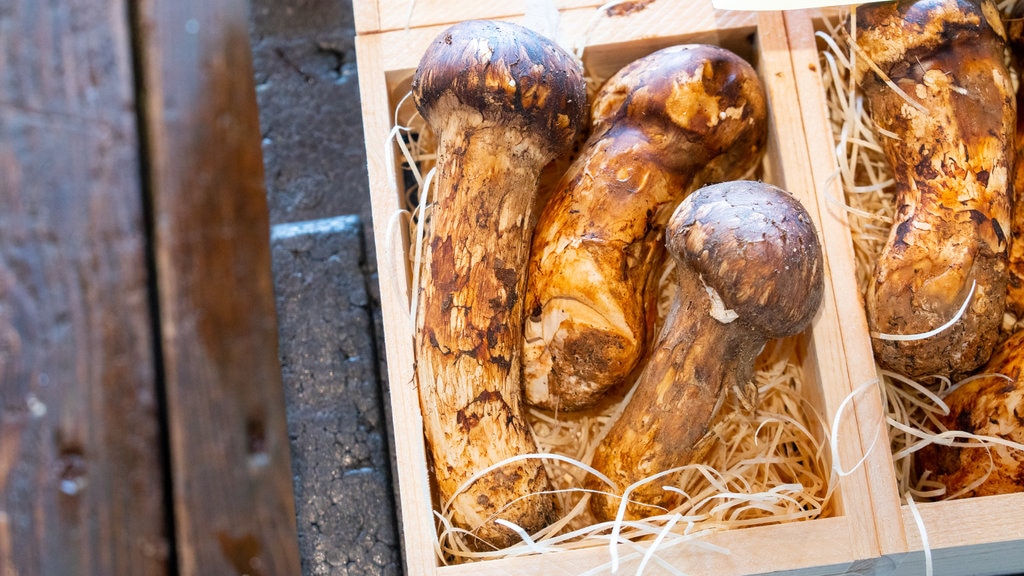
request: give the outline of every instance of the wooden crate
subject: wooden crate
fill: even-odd
[[[406,265],[406,240],[390,224],[404,203],[397,149],[390,138],[395,106],[406,95],[414,69],[427,46],[455,17],[484,16],[467,3],[456,5],[420,1],[415,6],[425,20],[385,21],[384,14],[408,4],[384,0],[356,7],[360,33],[356,41],[384,323],[394,452],[405,560],[408,574],[581,574],[609,563],[607,546],[442,567],[435,558],[436,534],[421,418],[415,386],[412,323],[408,313],[409,274]],[[801,368],[809,389],[808,399],[828,423],[837,422],[839,459],[846,473],[836,476],[836,513],[828,518],[714,533],[704,540],[728,551],[725,555],[695,548],[678,548],[659,552],[659,557],[689,574],[754,574],[773,573],[834,574],[851,570],[872,571],[881,559],[877,516],[899,517],[898,499],[890,488],[877,498],[878,478],[893,476],[887,453],[865,450],[881,425],[881,406],[876,394],[854,394],[855,385],[862,381],[863,359],[850,363],[841,324],[863,318],[844,307],[852,288],[827,272],[824,303],[810,330],[801,340]],[[628,62],[668,45],[693,42],[717,43],[749,56],[757,65],[769,97],[770,142],[764,165],[764,178],[793,192],[816,218],[821,214],[803,116],[796,102],[797,86],[782,12],[753,13],[715,11],[708,0],[685,3],[657,0],[630,14],[594,20],[597,3],[563,2],[556,36],[562,42],[586,37],[583,61],[590,75],[605,78]],[[502,18],[522,22],[525,13],[521,10]],[[637,560],[622,564],[623,573],[636,571]],[[849,397],[848,407],[838,419],[840,407]]]
[[[886,563],[892,565],[895,574],[923,574],[929,555],[935,574],[1012,574],[1024,571],[1024,524],[1018,512],[1024,508],[1024,494],[965,499],[958,501],[906,504],[897,507],[895,516],[891,513],[893,499],[899,499],[895,477],[872,473],[869,480],[872,497],[877,500],[876,531]],[[837,17],[834,11],[803,10],[787,12],[784,16],[799,93],[799,107],[806,132],[812,172],[821,205],[842,201],[842,184],[833,176],[838,166],[834,142],[830,128],[819,61],[821,44],[815,39],[815,32],[823,30],[822,17]],[[876,378],[876,367],[861,299],[853,280],[855,272],[851,230],[842,210],[831,209],[822,213],[821,224],[830,255],[830,266],[837,284],[846,289],[839,301],[844,319],[841,328],[848,364],[855,383]],[[878,448],[888,454],[888,444]],[[850,278],[845,283],[838,278]]]
[[[519,18],[536,10],[544,11],[553,8],[561,12],[577,9],[597,9],[603,2],[592,0],[513,0],[502,2],[445,2],[437,0],[422,1],[404,0],[376,0],[363,2],[354,2],[354,16],[357,35],[379,32],[399,30],[409,27],[420,27],[442,25],[464,20],[480,18],[496,19],[507,18]],[[704,16],[716,14],[707,2],[698,7],[698,13]],[[642,1],[627,4],[642,4]],[[717,15],[727,15],[720,11]]]

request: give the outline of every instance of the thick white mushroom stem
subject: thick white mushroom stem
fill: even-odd
[[[693,193],[675,210],[666,230],[668,253],[676,260],[678,289],[664,326],[625,409],[596,450],[593,466],[617,484],[620,493],[594,495],[590,508],[600,520],[616,518],[623,490],[643,479],[699,460],[714,440],[708,433],[720,405],[730,390],[748,391],[752,384],[754,360],[767,341],[800,333],[807,327],[819,307],[823,289],[823,258],[814,225],[802,205],[787,192],[762,182],[740,181],[708,186]],[[679,494],[662,488],[673,483],[674,473],[636,487],[629,495],[625,518],[636,519],[658,514],[677,505]],[[588,487],[608,491],[595,478]]]
[[[495,464],[537,451],[521,411],[521,340],[525,262],[528,256],[533,204],[541,169],[572,142],[585,114],[585,88],[581,69],[571,56],[546,39],[522,27],[507,23],[471,21],[454,25],[438,37],[425,54],[414,77],[413,94],[416,105],[438,139],[435,198],[430,209],[416,327],[415,345],[420,403],[438,491],[457,526],[474,532],[467,544],[476,548],[505,547],[520,539],[516,532],[494,521],[502,519],[532,533],[550,523],[556,510],[541,460],[520,458],[483,474]],[[482,472],[482,477],[465,486],[470,479]]]

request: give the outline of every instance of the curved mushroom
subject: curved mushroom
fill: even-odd
[[[621,490],[644,478],[698,460],[710,445],[708,429],[729,389],[751,396],[754,360],[767,341],[797,334],[807,327],[819,307],[823,291],[823,257],[817,235],[806,209],[785,190],[761,182],[739,181],[707,186],[696,191],[681,203],[668,222],[666,246],[675,261],[678,290],[656,344],[636,384],[632,397],[597,449],[592,466],[607,475]],[[672,479],[668,477],[641,486],[629,495],[626,518],[641,518],[673,506],[676,495],[661,488]],[[591,509],[600,520],[615,518],[621,496],[604,493],[592,496]],[[595,490],[608,490],[591,476],[587,486]]]
[[[979,376],[966,382],[943,398],[949,409],[949,413],[936,418],[944,430],[957,431],[1024,444],[1024,330],[1017,332],[998,346]],[[928,473],[931,479],[945,486],[946,497],[967,497],[1011,493],[1024,491],[1024,450],[1000,444],[989,444],[985,448],[980,441],[976,446],[954,446],[937,443],[927,445],[917,453],[916,462],[919,473]]]
[[[889,237],[877,259],[865,299],[876,358],[882,366],[913,378],[935,374],[959,378],[985,363],[997,341],[1005,306],[1008,277],[1007,266],[1015,112],[1011,76],[1004,62],[1004,31],[994,2],[961,0],[906,0],[859,6],[856,12],[858,55],[856,75],[865,97],[870,116],[883,135],[878,139],[896,180],[896,213]],[[942,329],[926,338],[913,337]]]
[[[521,412],[521,371],[522,297],[532,224],[531,214],[541,169],[571,143],[586,114],[586,91],[581,68],[569,54],[545,38],[517,24],[469,20],[450,27],[433,42],[423,56],[413,80],[413,98],[418,109],[438,138],[435,199],[429,210],[429,230],[424,249],[423,279],[416,321],[415,351],[420,403],[436,481],[442,501],[450,503],[455,524],[473,532],[479,540],[469,545],[504,548],[519,539],[515,532],[494,521],[502,518],[531,533],[548,524],[556,510],[552,495],[540,493],[550,487],[541,462],[533,459],[515,461],[485,474],[458,494],[459,487],[477,473],[509,458],[537,451]]]
[[[525,392],[528,403],[554,410],[579,410],[595,404],[609,389],[629,379],[650,341],[655,312],[650,295],[658,263],[663,260],[664,225],[674,208],[691,191],[707,183],[741,178],[761,161],[767,134],[767,115],[764,91],[753,67],[727,49],[708,45],[680,45],[657,51],[626,66],[604,84],[592,103],[592,132],[576,162],[570,168],[541,213],[534,236],[526,297],[527,322],[524,348]]]

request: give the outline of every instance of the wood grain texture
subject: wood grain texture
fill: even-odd
[[[873,559],[851,560],[851,525],[846,518],[833,517],[809,522],[799,522],[709,533],[695,537],[690,541],[659,550],[647,561],[643,570],[639,571],[650,543],[622,544],[618,547],[619,567],[617,574],[643,574],[660,576],[677,573],[723,576],[831,576],[843,574],[885,574],[890,561]],[[527,555],[482,563],[468,563],[440,568],[437,576],[516,576],[526,574],[543,574],[547,576],[578,576],[582,574],[611,574],[612,559],[609,546],[593,547],[550,554]],[[800,542],[814,542],[811,546],[793,545]]]
[[[735,51],[746,58],[750,56],[750,37],[757,28],[757,12],[715,11],[709,1],[696,2],[652,2],[646,9],[622,14],[604,15],[591,7],[566,9],[560,12],[555,40],[566,49],[576,49],[581,45],[585,46],[582,58],[588,73],[598,82],[605,80],[637,56],[679,43],[713,43]],[[411,75],[427,45],[450,24],[434,24],[379,33],[380,41],[387,49],[382,51],[379,69],[387,72],[390,87],[401,84],[401,72],[407,71]],[[527,19],[520,15],[500,19],[525,25]],[[362,34],[364,39],[378,34]]]
[[[165,505],[156,375],[147,284],[145,236],[127,4],[119,0],[13,0],[0,6],[0,187],[0,409],[0,575],[166,575],[171,564]]]
[[[920,516],[920,523],[914,516],[914,509],[907,505],[903,507],[903,522],[906,526],[908,551],[890,556],[897,566],[892,576],[908,576],[925,573],[926,560],[925,549],[930,554],[934,576],[1019,574],[1024,561],[1024,523],[1020,523],[1021,493],[918,504],[915,508]]]
[[[357,16],[357,34],[363,34],[430,25],[450,24],[464,20],[480,18],[497,18],[521,16],[530,8],[531,0],[514,0],[503,2],[452,2],[448,0],[376,0],[372,2],[354,2]],[[570,7],[588,7],[595,8],[601,4],[600,0],[532,0],[535,4],[539,2],[550,2],[556,9],[563,10]]]
[[[146,150],[154,225],[154,248],[159,311],[159,333],[165,371],[176,540],[180,574],[247,574],[254,576],[299,574],[299,564],[290,463],[280,374],[270,258],[269,229],[250,48],[247,40],[248,4],[244,0],[159,2],[141,1],[137,10]]]
[[[862,431],[866,426],[879,426],[882,418],[881,406],[870,402],[876,395],[853,393],[862,382],[854,379],[847,365],[843,326],[846,301],[841,299],[848,279],[832,269],[833,231],[825,223],[824,207],[819,204],[816,184],[821,176],[814,171],[814,147],[808,144],[809,134],[798,101],[798,74],[791,55],[784,14],[779,12],[759,12],[760,69],[773,107],[770,140],[777,153],[769,157],[770,170],[783,186],[803,203],[815,221],[824,250],[826,265],[824,298],[810,335],[808,353],[811,359],[805,363],[805,378],[818,385],[809,387],[812,400],[821,409],[823,417],[830,427],[835,422],[836,466],[849,473],[834,478],[840,488],[838,501],[841,513],[852,522],[851,546],[857,558],[868,559],[878,554],[879,543],[873,531],[877,513],[894,513],[894,501],[872,502],[869,491],[870,467],[859,465],[870,445],[871,434]],[[874,450],[864,462],[868,465],[891,465],[882,453]],[[849,397],[858,408],[840,413],[842,405]]]
[[[841,209],[842,185],[835,175],[838,164],[828,119],[813,20],[818,11],[800,10],[785,13],[785,24],[800,104],[796,109],[802,119],[819,218],[832,284],[833,302],[839,322],[839,351],[852,388],[860,388],[878,381],[879,376],[871,347],[863,304],[856,281],[855,258],[847,213]],[[900,518],[899,499],[890,451],[882,448],[886,436],[883,407],[880,394],[860,393],[851,402],[856,423],[853,433],[858,435],[867,457],[864,463],[865,477],[873,510],[878,544],[883,555],[906,550],[906,534]]]
[[[394,479],[399,502],[399,521],[406,574],[433,574],[437,563],[434,555],[435,533],[430,482],[427,465],[427,454],[423,436],[423,420],[415,384],[414,325],[410,310],[411,277],[406,249],[409,239],[399,225],[395,231],[390,224],[403,208],[395,175],[400,169],[397,162],[397,148],[390,139],[391,121],[389,94],[383,75],[386,49],[385,34],[356,36],[356,49],[360,74],[360,97],[364,120],[364,134],[372,201],[372,217],[380,283],[381,305],[391,417],[393,423],[391,452],[397,464]]]
[[[529,21],[535,14],[556,11],[562,14],[572,11],[583,12],[588,19],[596,20],[642,14],[655,0],[624,0],[613,5],[603,0],[511,0],[503,2],[452,2],[448,0],[374,0],[367,2],[354,2],[357,34],[365,34],[448,24],[469,19],[519,19],[525,15]],[[714,10],[709,2],[678,2],[670,3],[664,2],[650,13],[662,15],[668,10],[685,17],[687,21],[675,21],[676,26],[691,27],[694,19],[700,20],[705,16],[714,13],[714,21],[737,18],[748,19],[753,16],[753,12]],[[713,22],[703,22],[703,28],[714,28]]]

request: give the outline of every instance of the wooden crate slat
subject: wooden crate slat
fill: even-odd
[[[485,18],[490,19],[521,16],[532,10],[555,9],[561,11],[572,8],[587,8],[594,10],[604,3],[599,0],[515,0],[503,2],[452,2],[448,0],[382,0],[362,1],[358,0],[353,3],[357,35],[427,26],[444,25],[468,19]]]
[[[395,158],[396,147],[387,140],[392,120],[391,108],[409,90],[409,79],[425,46],[443,29],[440,24],[357,36],[361,92],[377,246],[393,413],[410,415],[408,419],[394,418],[405,557],[410,573],[445,574],[579,573],[599,567],[610,559],[603,547],[436,568],[433,553],[434,533],[424,459],[423,440],[411,360],[412,323],[406,312],[409,281],[403,238],[395,223],[401,195]],[[770,122],[774,124],[766,167],[766,178],[790,189],[817,214],[817,188],[797,98],[797,85],[782,13],[718,13],[707,3],[681,5],[655,2],[642,11],[593,22],[591,7],[562,10],[557,38],[567,46],[585,39],[587,49],[582,59],[595,78],[603,79],[632,59],[668,45],[689,42],[711,42],[726,46],[757,62],[773,102]],[[887,463],[879,451],[863,466],[838,479],[836,516],[806,522],[724,532],[707,540],[730,550],[725,559],[686,547],[664,551],[658,556],[689,573],[752,574],[775,572],[810,574],[840,573],[848,569],[869,571],[879,562],[890,562],[880,557],[868,476],[878,473],[877,462]],[[845,346],[838,328],[844,308],[836,301],[841,294],[831,283],[842,281],[830,275],[828,293],[812,333],[799,342],[805,379],[814,390],[806,399],[820,411],[826,427],[857,382],[845,364]],[[840,427],[843,443],[837,448],[845,470],[859,462],[866,445],[858,426],[872,416],[878,421],[877,405],[858,401],[845,415]],[[812,557],[787,542],[813,541],[823,543]],[[890,515],[899,515],[898,506],[891,506]]]
[[[838,207],[842,193],[840,180],[834,177],[837,164],[830,128],[827,123],[827,113],[818,54],[811,17],[811,10],[785,12],[785,23],[796,80],[799,105],[794,107],[802,116],[818,205],[818,220],[821,224],[822,239],[829,257],[829,270],[837,280],[833,285],[837,315],[842,321],[838,328],[843,337],[843,350],[851,383],[855,388],[876,382],[879,377],[875,364],[862,303],[857,286],[852,239],[846,213]],[[870,494],[876,518],[876,528],[881,552],[885,554],[905,550],[906,536],[899,518],[899,500],[883,422],[878,419],[884,412],[880,396],[873,387],[867,392],[857,395],[851,407],[857,420],[860,440],[869,457],[864,464]]]
[[[405,247],[409,239],[389,224],[403,208],[399,203],[399,191],[373,188],[370,193],[377,195],[371,207],[378,267],[381,278],[388,278],[380,285],[387,366],[391,421],[404,424],[393,431],[392,451],[399,468],[394,478],[400,509],[399,520],[406,571],[410,574],[432,574],[436,565],[434,546],[436,542],[427,467],[427,457],[422,435],[423,426],[415,381],[413,352],[410,344],[413,338],[413,327],[408,298],[410,284]],[[382,81],[360,81],[360,96],[363,108],[365,144],[370,181],[374,183],[393,181],[398,167],[394,144],[389,138],[391,118],[388,90]],[[360,70],[381,70],[385,50],[384,35],[356,35],[357,64]]]
[[[299,564],[290,461],[279,361],[270,258],[269,225],[248,29],[248,3],[243,0],[212,2],[193,0],[171,2],[139,1],[138,31],[144,75],[141,79],[154,234],[161,348],[165,372],[177,554],[181,575],[246,573],[255,576],[298,575]]]
[[[0,197],[0,441],[0,573],[21,575],[166,575],[171,565],[153,341],[146,272],[146,242],[127,3],[121,0],[54,1],[13,0],[0,11]]]
[[[833,517],[809,522],[801,522],[717,532],[695,537],[692,541],[658,550],[654,559],[648,559],[642,574],[673,574],[663,564],[671,566],[676,573],[697,574],[713,574],[717,576],[830,576],[842,574],[872,574],[875,559],[851,560],[850,540],[836,536],[849,535],[850,525],[845,518]],[[611,555],[608,547],[564,551],[556,554],[523,556],[479,563],[468,563],[438,568],[439,576],[516,576],[522,574],[543,574],[547,576],[578,576],[582,574],[611,574]],[[618,574],[637,574],[646,552],[645,543],[634,547],[623,545],[619,547],[620,564]],[[791,543],[815,541],[815,546],[802,547]],[[793,547],[799,547],[803,555],[792,554]]]
[[[761,12],[758,34],[761,47],[759,68],[768,93],[774,121],[769,128],[769,139],[778,153],[769,157],[768,167],[769,177],[776,179],[805,206],[814,219],[826,260],[824,296],[809,338],[809,352],[813,357],[814,374],[805,374],[805,382],[817,381],[817,386],[810,386],[829,426],[840,415],[834,441],[839,462],[832,464],[849,473],[833,480],[841,487],[839,504],[841,512],[850,523],[850,552],[860,561],[878,556],[879,544],[874,532],[874,507],[870,499],[866,469],[857,463],[866,452],[858,431],[858,422],[852,409],[841,415],[840,408],[857,385],[850,377],[845,360],[845,349],[840,328],[840,313],[835,293],[837,283],[846,282],[845,278],[835,276],[828,264],[829,253],[820,216],[817,194],[800,107],[794,104],[797,93],[796,75],[790,55],[784,17],[781,12]],[[898,509],[896,502],[892,502],[892,513]],[[876,453],[874,459],[884,459],[884,455]]]
[[[729,48],[748,43],[749,37],[756,29],[757,13],[717,11],[711,8],[709,2],[697,2],[692,5],[656,4],[645,10],[612,16],[601,16],[591,8],[574,8],[560,11],[555,40],[568,50],[575,50],[580,43],[586,46],[582,61],[589,72],[600,78],[606,78],[628,63],[627,54],[643,50],[650,52],[676,43],[705,43],[722,44]],[[379,33],[379,42],[383,47],[378,68],[389,76],[400,73],[411,75],[426,48],[449,24],[435,24]],[[526,25],[530,23],[520,14],[499,19]],[[360,34],[356,38],[370,38],[378,34]]]
[[[1020,518],[1022,494],[1017,493],[949,501],[917,504],[917,513],[921,516],[920,524],[914,516],[914,511],[908,504],[903,507],[903,522],[905,526],[909,553],[895,555],[894,559],[899,565],[898,576],[925,573],[925,536],[935,576],[995,574],[1019,574],[1024,562],[1024,524]]]

